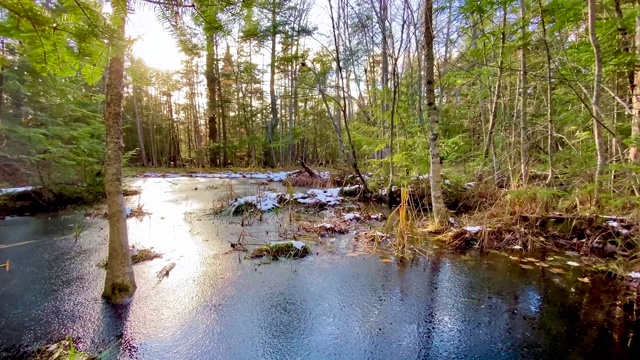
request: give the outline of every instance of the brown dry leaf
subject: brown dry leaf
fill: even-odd
[[[536,262],[535,265],[542,267],[548,267],[549,265],[543,262]]]
[[[510,259],[513,260],[517,261],[521,259],[520,258],[512,256],[509,256]]]
[[[552,268],[549,270],[553,273],[560,274],[562,274],[566,273],[565,270],[558,268]]]
[[[534,269],[534,267],[530,265],[520,264],[520,267],[526,269]]]
[[[579,278],[576,280],[586,283],[590,283],[590,279],[587,277],[583,277],[585,278]]]
[[[524,259],[530,262],[534,262],[534,263],[539,261],[538,259],[527,257],[529,258]]]
[[[346,254],[346,256],[352,257],[356,257],[360,255],[357,253],[352,253],[354,252]]]
[[[379,262],[386,263],[391,263],[393,260],[392,259],[384,258],[379,260],[381,261]]]

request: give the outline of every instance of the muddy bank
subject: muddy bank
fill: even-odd
[[[0,189],[0,219],[9,216],[25,216],[59,211],[75,205],[91,205],[103,201],[106,196],[103,186],[58,185],[53,188],[26,186],[28,187]],[[284,181],[289,176],[294,176],[299,171],[261,172],[237,172],[226,171],[222,172],[206,172],[170,173],[144,172],[135,177],[150,178],[175,179],[186,177],[190,178],[231,180],[238,179],[250,179],[267,183]],[[135,190],[124,189],[124,196],[138,195]],[[90,216],[105,216],[106,212],[102,210],[100,214],[93,214]]]
[[[0,193],[0,217],[32,215],[42,213],[59,211],[70,206],[85,204],[92,204],[103,200],[105,196],[104,189],[85,186],[70,186],[60,186],[53,189],[49,189],[41,187],[33,187],[19,188],[15,191]]]

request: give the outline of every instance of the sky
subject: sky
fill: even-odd
[[[174,39],[169,32],[165,30],[161,24],[156,20],[152,9],[148,7],[140,9],[136,9],[134,13],[130,14],[128,18],[126,30],[127,36],[141,38],[133,45],[133,52],[135,56],[143,59],[148,66],[159,69],[166,70],[177,70],[181,69],[181,61],[185,57],[179,50]]]
[[[181,69],[181,61],[185,58],[178,48],[175,40],[170,33],[156,20],[153,9],[149,6],[145,6],[134,10],[128,17],[126,30],[127,36],[140,38],[133,46],[133,52],[136,57],[143,59],[148,66],[159,69],[176,71]],[[324,1],[320,1],[313,4],[309,18],[311,23],[315,24],[321,31],[330,29],[330,22],[326,6],[323,5]],[[307,39],[307,46],[313,49],[319,49],[320,47],[316,40],[311,39]]]

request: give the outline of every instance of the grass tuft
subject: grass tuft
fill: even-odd
[[[263,257],[267,256],[274,260],[283,259],[294,259],[303,258],[310,254],[311,250],[309,246],[305,245],[300,249],[296,248],[292,242],[284,242],[280,243],[274,243],[263,246],[257,248],[251,253],[250,258],[254,259]]]

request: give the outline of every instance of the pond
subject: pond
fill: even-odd
[[[596,279],[590,285],[573,280],[578,274],[553,274],[542,269],[526,270],[506,257],[493,254],[464,256],[442,254],[385,264],[374,255],[347,256],[348,249],[331,249],[321,244],[313,244],[313,255],[300,260],[265,263],[244,258],[244,253],[230,251],[229,243],[243,237],[257,244],[277,239],[285,213],[269,214],[263,222],[244,227],[239,218],[212,214],[211,207],[229,195],[230,187],[236,197],[257,192],[262,185],[247,179],[220,180],[216,178],[131,179],[131,186],[142,188],[141,196],[127,199],[131,207],[139,205],[152,214],[141,219],[129,219],[130,242],[140,247],[152,247],[164,257],[134,266],[138,289],[131,305],[115,307],[100,299],[105,273],[96,266],[107,254],[106,219],[86,219],[82,210],[31,217],[13,217],[0,222],[0,262],[11,259],[11,272],[0,271],[0,358],[20,358],[32,347],[58,341],[70,334],[79,349],[96,354],[109,349],[104,358],[137,359],[441,359],[464,358],[487,359],[638,358],[640,323],[621,317],[615,304],[617,293],[611,283]],[[158,279],[157,272],[172,261],[176,265],[167,278]]]

